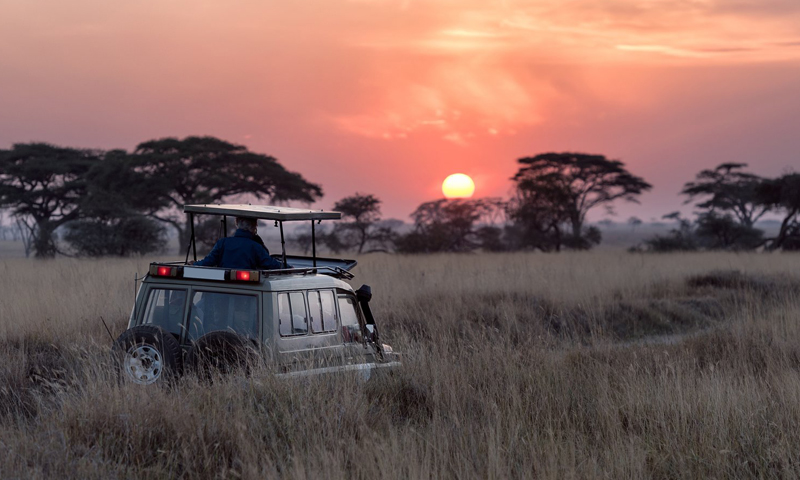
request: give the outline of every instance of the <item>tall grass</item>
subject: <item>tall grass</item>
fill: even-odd
[[[724,477],[791,477],[800,475],[800,299],[800,257],[791,255],[686,254],[665,256],[589,253],[556,255],[502,254],[419,256],[368,256],[361,258],[354,287],[366,282],[374,288],[373,306],[385,340],[404,353],[404,368],[395,374],[362,382],[348,376],[276,381],[266,368],[252,377],[218,378],[210,385],[188,376],[173,389],[118,387],[108,371],[108,335],[98,319],[103,315],[116,335],[122,332],[133,301],[133,275],[146,270],[146,261],[122,260],[1,261],[0,330],[0,477],[35,477],[260,478],[279,475],[289,478],[457,478]]]

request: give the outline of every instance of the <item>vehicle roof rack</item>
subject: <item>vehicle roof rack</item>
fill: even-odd
[[[325,220],[332,220],[341,219],[341,213],[334,211],[315,210],[286,207],[262,205],[238,204],[197,204],[193,205],[184,205],[184,212],[188,213],[229,216],[236,216],[278,221]]]
[[[342,268],[334,266],[320,266],[318,267],[307,267],[283,269],[263,270],[262,274],[266,276],[272,276],[286,274],[301,274],[318,273],[332,276],[337,278],[350,279],[354,279],[354,274]]]
[[[194,224],[194,215],[201,214],[222,216],[222,231],[227,232],[227,216],[252,218],[275,221],[276,226],[280,226],[280,232],[282,255],[282,262],[284,267],[288,267],[283,226],[284,221],[311,221],[312,251],[312,267],[317,268],[315,225],[324,220],[340,220],[342,216],[341,212],[331,211],[315,210],[276,206],[243,204],[195,204],[191,205],[184,205],[184,213],[188,214],[191,228],[191,235],[184,263],[188,263],[190,251],[195,261],[197,260],[196,243]]]

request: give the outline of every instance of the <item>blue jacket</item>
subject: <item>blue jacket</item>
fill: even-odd
[[[213,266],[237,269],[277,269],[282,268],[282,263],[271,257],[266,247],[255,240],[255,235],[244,229],[237,229],[233,237],[220,238],[206,257],[196,262],[195,265],[202,266]]]

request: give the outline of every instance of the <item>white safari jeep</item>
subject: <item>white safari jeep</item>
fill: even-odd
[[[351,271],[356,261],[316,257],[314,224],[321,221],[341,218],[341,213],[268,206],[242,205],[185,205],[184,210],[190,217],[192,235],[184,262],[152,263],[139,289],[127,330],[114,343],[112,353],[121,379],[140,384],[164,383],[190,369],[206,376],[212,368],[225,372],[234,368],[248,368],[259,362],[271,363],[279,376],[298,376],[355,370],[368,377],[374,369],[399,367],[399,358],[388,345],[382,344],[369,305],[371,298],[370,286],[365,285],[355,291],[346,281],[354,279]],[[227,216],[243,216],[273,221],[280,227],[282,254],[273,256],[286,268],[275,270],[240,270],[188,265],[189,253],[196,259],[196,244],[194,234],[194,214],[221,215],[221,232],[227,232]],[[286,256],[283,227],[283,221],[310,221],[312,226],[312,257]]]

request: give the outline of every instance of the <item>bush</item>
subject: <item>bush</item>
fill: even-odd
[[[712,211],[699,216],[697,221],[696,235],[706,248],[712,249],[739,250],[747,250],[755,248],[763,242],[763,232],[756,228],[739,223],[730,215],[720,215]]]
[[[94,257],[105,256],[123,256],[141,255],[162,250],[165,244],[165,232],[163,227],[151,219],[140,216],[130,216],[121,218],[108,220],[94,219],[81,220],[68,224],[64,240],[70,244],[77,255]]]

